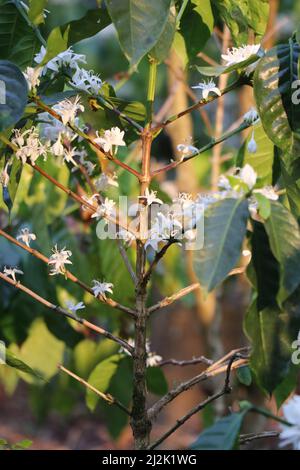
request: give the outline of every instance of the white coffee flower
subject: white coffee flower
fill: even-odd
[[[249,189],[252,189],[253,188],[255,184],[257,179],[257,175],[251,165],[247,164],[240,170],[238,177],[247,185]]]
[[[99,136],[98,130],[96,133],[97,137],[94,139],[95,143],[102,147],[105,153],[106,152],[107,153],[114,151],[113,153],[116,153],[119,146],[126,146],[126,144],[123,138],[125,133],[126,132],[122,131],[117,127],[114,127],[109,130],[105,130],[103,136]]]
[[[90,217],[95,218],[101,218],[107,216],[113,215],[115,211],[115,203],[114,201],[109,199],[110,198],[105,198],[104,202],[100,205],[98,206],[96,212]]]
[[[246,123],[250,124],[254,124],[256,122],[260,119],[257,110],[253,107],[251,107],[248,112],[245,113],[243,117],[243,119]]]
[[[113,175],[112,175],[102,172],[100,176],[95,182],[96,189],[99,191],[105,191],[107,190],[109,186],[118,187],[119,185],[117,181],[117,176],[115,172]]]
[[[55,156],[62,157],[64,154],[65,148],[62,142],[62,136],[60,133],[56,141],[51,147],[51,151]]]
[[[40,122],[39,126],[40,130],[40,134],[43,138],[48,140],[54,143],[58,140],[62,141],[67,140],[65,141],[71,142],[78,138],[78,135],[74,133],[71,129],[67,127],[60,121],[47,113],[41,113],[39,116]],[[75,117],[74,123],[78,128],[79,119]],[[55,111],[55,106],[53,108]]]
[[[156,354],[152,352],[149,352],[146,361],[146,367],[156,367],[159,365],[163,358],[159,355]]]
[[[79,90],[85,91],[93,95],[97,95],[102,87],[103,83],[99,76],[93,73],[93,71],[88,71],[82,68],[78,68],[72,78],[72,81],[69,82],[71,86]]]
[[[86,201],[89,205],[95,206],[95,209],[97,209],[99,204],[100,196],[98,193],[96,193],[89,197],[85,195],[82,196],[82,199]],[[87,205],[86,207],[83,203],[82,208],[85,211],[90,209]],[[95,203],[96,201],[96,205]]]
[[[41,156],[43,156],[45,161],[48,152],[50,148],[48,143],[43,144],[39,139],[39,135],[37,130],[35,126],[23,132],[18,129],[13,129],[14,135],[11,141],[18,148],[15,153],[16,157],[21,160],[24,165],[27,161],[28,158],[33,166],[37,160]]]
[[[43,68],[43,75],[49,70],[56,73],[63,67],[68,67],[72,69],[76,69],[79,67],[79,63],[86,64],[86,56],[81,54],[77,54],[73,52],[72,47],[62,52],[55,57],[50,60]],[[46,55],[47,51],[45,47],[41,46],[40,52],[36,54],[34,59],[36,63],[40,64],[44,59]]]
[[[9,268],[5,266],[3,272],[5,275],[9,276],[16,282],[17,282],[16,278],[16,274],[24,275],[23,271],[19,270],[17,267],[13,268]]]
[[[106,293],[109,293],[113,294],[113,290],[112,290],[114,286],[112,283],[101,282],[97,280],[93,280],[93,285],[92,289],[95,297],[101,296],[104,299],[106,299]]]
[[[64,125],[70,124],[74,125],[76,116],[79,111],[83,112],[84,111],[84,107],[80,102],[80,98],[78,95],[73,99],[66,99],[53,106],[53,108],[61,117],[62,121]]]
[[[267,186],[265,187],[260,189],[256,189],[252,192],[255,193],[259,193],[266,197],[267,199],[275,201],[278,200],[279,197],[272,186]]]
[[[28,85],[29,91],[33,90],[34,91],[36,90],[40,83],[40,77],[42,69],[41,67],[34,67],[36,68],[31,67],[27,67],[23,74],[24,75]]]
[[[71,163],[75,166],[77,166],[77,164],[74,158],[77,154],[77,151],[75,147],[71,147],[67,149],[65,147],[64,152],[64,156],[63,160],[66,162]]]
[[[230,191],[232,189],[230,183],[228,179],[225,175],[221,175],[219,178],[218,184],[218,188],[219,188],[226,191]]]
[[[196,147],[192,145],[191,146],[192,137],[189,137],[186,141],[185,143],[179,144],[177,146],[177,151],[182,154],[182,157],[191,156],[189,155],[197,154],[199,151],[200,150]]]
[[[260,44],[252,45],[243,45],[239,47],[235,47],[227,49],[226,53],[221,55],[222,59],[226,62],[225,66],[230,66],[236,64],[237,64],[246,60],[253,55],[257,54],[260,48]]]
[[[35,234],[30,232],[29,228],[25,227],[26,228],[22,228],[16,238],[17,240],[21,240],[24,244],[25,243],[29,248],[31,240],[35,241],[36,240],[36,236]]]
[[[77,311],[85,308],[85,304],[82,302],[80,302],[76,304],[72,303],[74,302],[68,301],[67,300],[66,305],[67,309],[73,313],[77,314],[76,313]]]
[[[250,153],[256,153],[257,149],[257,144],[254,137],[254,131],[252,131],[252,133],[250,141],[248,143],[247,148]]]
[[[157,191],[156,191],[151,190],[150,192],[148,188],[146,188],[144,196],[141,196],[142,199],[146,199],[147,203],[148,207],[149,206],[154,203],[161,204],[163,204],[163,202],[161,199],[157,198]]]
[[[290,399],[286,403],[282,408],[283,412],[283,416],[286,421],[292,424],[292,426],[281,425],[282,430],[280,434],[280,447],[283,447],[287,445],[292,445],[294,450],[300,450],[300,395],[295,395]]]
[[[219,96],[221,96],[221,92],[219,88],[218,88],[215,83],[211,78],[210,80],[206,82],[202,82],[195,86],[192,86],[192,88],[197,89],[201,89],[202,91],[202,96],[204,100],[207,100],[209,93],[214,93],[218,95]]]
[[[59,251],[56,244],[55,246],[52,250],[53,254],[50,257],[48,263],[51,268],[50,273],[50,275],[64,274],[66,270],[65,265],[66,264],[72,264],[72,263],[69,259],[70,256],[72,256],[72,252],[70,250],[66,250],[65,247]]]

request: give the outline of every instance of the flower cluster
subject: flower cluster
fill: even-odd
[[[105,130],[103,135],[99,135],[98,130],[96,133],[97,137],[94,140],[96,144],[103,148],[104,152],[116,154],[118,146],[126,146],[126,144],[123,138],[124,138],[124,134],[125,132],[120,130],[118,127],[113,127],[109,130]]]
[[[285,425],[281,425],[282,430],[280,434],[280,448],[288,445],[292,445],[295,450],[300,450],[300,395],[295,395],[282,407],[283,411],[283,416],[285,420],[291,424],[291,426]]]
[[[72,263],[69,259],[70,256],[72,256],[72,252],[64,247],[63,249],[59,250],[56,244],[55,246],[52,250],[52,254],[49,259],[48,263],[51,269],[50,270],[50,275],[65,274],[66,270],[65,265],[68,264],[72,264]]]
[[[260,48],[260,44],[255,44],[253,45],[243,45],[239,47],[235,47],[227,49],[226,53],[221,55],[222,58],[225,62],[227,67],[228,66],[234,65],[249,59],[252,55],[257,55]]]
[[[76,54],[71,47],[62,52],[52,59],[47,62],[44,66],[42,70],[42,74],[45,75],[48,70],[56,73],[60,71],[63,67],[68,68],[75,69],[77,70],[79,66],[79,63],[86,64],[86,59],[85,55],[80,54]],[[44,60],[46,56],[47,51],[45,47],[41,45],[41,50],[36,54],[34,59],[37,64],[41,64]]]
[[[70,86],[76,88],[77,90],[84,91],[92,95],[97,95],[101,89],[103,85],[103,83],[99,76],[93,73],[93,71],[88,71],[84,69],[78,67],[75,73],[72,78],[72,81],[69,82]]]
[[[31,128],[23,132],[18,129],[14,129],[14,136],[11,143],[17,147],[15,154],[17,158],[21,160],[24,165],[27,161],[28,158],[33,166],[37,160],[40,156],[44,156],[44,161],[47,157],[47,153],[50,149],[49,143],[47,141],[44,145],[40,140],[38,131],[36,127]]]

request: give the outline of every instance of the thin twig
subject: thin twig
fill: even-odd
[[[188,420],[194,415],[203,409],[209,404],[221,397],[231,392],[230,381],[230,376],[233,363],[236,357],[234,354],[228,363],[226,373],[225,382],[223,387],[220,391],[209,397],[205,400],[191,409],[190,411],[181,418],[177,420],[175,424],[156,441],[148,448],[152,450],[163,442],[180,427]]]
[[[65,277],[79,286],[86,291],[103,303],[108,305],[121,311],[129,314],[135,318],[136,312],[129,307],[123,305],[110,298],[101,296],[95,297],[92,289],[82,281],[75,276],[70,271],[66,270],[64,273]],[[1,229],[0,230],[0,236],[2,236],[12,243],[21,248],[40,260],[47,264],[49,263],[49,258],[44,255],[37,250],[27,246],[26,244],[20,242],[10,235]]]
[[[153,405],[148,411],[149,419],[154,420],[162,409],[182,393],[188,390],[197,384],[211,377],[219,374],[226,371],[228,366],[228,361],[232,361],[231,368],[236,368],[246,364],[247,362],[247,358],[246,354],[241,357],[242,353],[247,349],[243,348],[241,349],[234,350],[229,353],[210,366],[203,372],[190,379],[185,382],[183,382],[176,387],[170,391]],[[239,357],[237,356],[239,353]]]
[[[179,113],[170,117],[165,121],[164,122],[157,125],[152,128],[152,132],[155,133],[173,122],[178,119],[191,112],[199,108],[200,107],[204,106],[218,98],[218,96],[216,95],[212,95],[207,98],[208,99],[203,99]],[[231,91],[244,84],[242,80],[240,79],[239,79],[221,91],[221,96],[222,96]]]
[[[175,243],[178,243],[178,240],[174,239],[170,239],[163,247],[160,251],[157,252],[154,259],[146,272],[143,277],[142,282],[143,285],[147,285],[154,270],[159,262],[164,256],[169,248],[169,247]]]
[[[96,100],[101,103],[110,110],[123,119],[129,124],[133,127],[139,132],[143,132],[143,127],[131,118],[121,111],[114,106],[112,102],[111,102],[102,95],[103,96],[98,96],[97,95]]]
[[[274,437],[278,437],[280,433],[277,431],[264,431],[266,432],[256,433],[258,434],[253,433],[240,435],[239,444],[241,445],[245,445],[250,442],[256,440],[266,438]]]
[[[60,314],[73,320],[111,340],[117,343],[122,347],[129,351],[132,355],[133,348],[125,341],[115,336],[106,330],[84,319],[79,317],[56,305],[50,302],[22,284],[18,281],[15,281],[4,274],[0,272],[0,279],[1,279],[11,285],[30,296],[35,300],[42,304],[46,307]]]
[[[198,152],[184,157],[179,160],[174,161],[167,165],[152,172],[150,176],[154,177],[160,174],[175,168],[184,163],[192,159],[197,157],[208,150],[219,144],[238,133],[252,126],[252,123],[243,122],[240,126],[229,132],[225,133],[217,139],[213,139],[207,144],[201,148],[200,148]]]
[[[100,397],[107,403],[110,405],[114,405],[121,409],[124,412],[129,416],[131,416],[131,414],[129,410],[120,402],[114,397],[109,394],[106,394],[100,391],[80,377],[75,374],[63,366],[58,364],[58,368],[73,378]]]
[[[199,364],[200,363],[208,365],[212,365],[213,361],[203,356],[199,356],[201,357],[194,357],[193,359],[187,360],[183,360],[169,359],[159,362],[159,366],[171,365],[183,367],[186,366]]]
[[[122,241],[119,239],[117,239],[117,243],[118,245],[119,251],[123,259],[125,265],[129,273],[134,284],[135,286],[137,282],[137,278],[136,275],[132,266],[125,248],[124,247]]]
[[[195,283],[191,285],[180,290],[176,293],[163,299],[156,304],[152,306],[148,309],[148,313],[151,314],[158,310],[159,310],[168,306],[188,294],[200,288],[200,284],[199,283]]]

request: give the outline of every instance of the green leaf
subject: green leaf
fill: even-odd
[[[185,10],[180,23],[180,32],[184,39],[186,48],[190,62],[192,62],[196,59],[197,55],[204,47],[212,32],[214,24],[214,19],[211,7],[211,3],[210,0],[191,0],[188,4]]]
[[[29,448],[32,444],[33,442],[31,440],[25,439],[23,440],[18,442],[12,445],[11,448],[13,450],[25,450]]]
[[[43,376],[17,357],[8,349],[7,351],[6,349],[6,365],[13,368],[30,375],[37,379],[44,380]]]
[[[253,30],[256,36],[261,37],[265,32],[267,24],[269,12],[269,4],[268,0],[212,0],[221,17],[230,30],[234,43],[237,45],[247,44],[248,38],[249,28]]]
[[[253,126],[254,136],[257,145],[257,149],[255,153],[249,152],[247,146],[252,136],[252,132],[251,130],[246,140],[240,149],[237,157],[236,166],[242,167],[246,164],[250,164],[257,174],[258,176],[256,187],[261,187],[272,184],[272,173],[274,158],[274,145],[265,132],[262,126],[261,121]]]
[[[120,363],[124,358],[124,356],[120,354],[114,354],[98,364],[92,372],[88,379],[88,383],[95,387],[98,390],[104,393],[108,390],[113,377],[116,373]],[[99,400],[99,396],[90,390],[87,390],[86,398],[86,402],[88,407],[91,411],[94,411]]]
[[[109,393],[127,407],[129,406],[132,394],[132,358],[119,354],[115,354],[101,362],[94,370],[87,381],[104,393]],[[113,438],[117,438],[122,430],[127,424],[128,420],[128,416],[121,410],[118,407],[109,405],[102,400],[95,394],[88,390],[86,397],[87,405],[92,412],[100,399],[99,405],[105,416],[108,429]]]
[[[15,5],[9,2],[0,5],[0,28],[1,32],[0,53],[1,59],[11,60],[22,69],[32,64],[35,53],[37,53],[40,48],[40,40],[31,25],[25,19]]]
[[[292,85],[294,81],[298,79],[298,63],[300,46],[290,38],[289,44],[279,45],[269,50],[263,58],[259,62],[254,75],[254,91],[257,107],[265,132],[275,145],[284,151],[282,154],[282,159],[286,165],[291,165],[292,162],[299,157],[300,147],[300,109],[299,105],[293,103],[293,90]]]
[[[254,373],[257,382],[261,389],[269,393],[271,393],[284,378],[288,371],[291,355],[291,351],[290,347],[291,341],[289,333],[289,320],[288,315],[282,313],[279,308],[275,306],[266,308],[258,312],[254,301],[247,314],[245,322],[245,331],[252,344],[252,352],[250,362],[251,369]]]
[[[246,231],[248,216],[248,202],[244,199],[225,199],[209,206],[205,212],[204,227],[204,247],[195,252],[194,261],[194,268],[201,285],[205,291],[209,292],[221,282],[225,279],[230,270],[235,267],[240,255],[242,244]]]
[[[300,170],[297,164],[294,168],[287,170],[281,158],[281,173],[282,177],[286,190],[286,192],[291,211],[296,219],[300,224]],[[297,160],[295,163],[298,163]]]
[[[167,56],[171,47],[173,42],[176,29],[176,17],[175,12],[176,14],[175,8],[170,8],[169,16],[161,35],[153,49],[149,52],[150,56],[154,59],[159,63],[163,62]]]
[[[234,448],[238,437],[243,420],[249,408],[247,408],[241,412],[231,414],[220,419],[214,424],[204,430],[190,448],[193,450],[230,450]]]
[[[259,215],[265,220],[267,220],[269,217],[271,213],[271,203],[269,199],[262,194],[258,193],[255,193],[255,198],[257,202],[257,207]]]
[[[57,366],[62,360],[64,349],[64,343],[56,339],[49,331],[42,318],[37,318],[32,324],[27,338],[20,348],[20,358],[30,365],[33,368],[43,375],[47,380],[54,376],[57,372]],[[22,378],[29,383],[33,383],[35,381],[30,377],[22,373]]]
[[[49,61],[60,53],[67,49],[68,37],[69,30],[67,28],[63,35],[61,29],[59,26],[51,31],[47,39],[46,53],[40,65],[44,65],[49,62]]]
[[[171,4],[171,0],[156,0],[154,3],[147,0],[106,0],[108,11],[111,18],[117,31],[121,46],[132,67],[136,66],[139,62],[155,45],[161,36],[169,17],[169,12]]]
[[[29,19],[33,24],[38,25],[42,23],[44,23],[44,18],[43,14],[44,10],[46,7],[48,0],[29,0],[29,8],[28,15]]]
[[[217,77],[223,74],[227,74],[236,71],[240,73],[246,69],[250,65],[259,60],[263,52],[258,51],[258,53],[251,56],[247,59],[238,63],[228,66],[216,65],[218,66],[195,66],[199,73],[206,76],[213,76]]]
[[[298,381],[299,373],[299,365],[295,365],[291,364],[290,369],[284,380],[278,385],[274,391],[274,395],[276,402],[277,408],[279,409],[284,402],[295,389],[296,389]]]
[[[149,392],[153,393],[157,395],[163,395],[167,393],[168,391],[168,385],[164,374],[162,370],[158,367],[148,367],[147,370],[146,375],[147,387],[149,391]]]
[[[66,24],[61,26],[63,32],[67,29],[69,30],[68,39],[68,47],[78,42],[93,36],[95,35],[108,26],[112,22],[108,14],[106,9],[100,8],[88,10],[85,15],[78,19]]]
[[[27,94],[28,90],[27,83],[20,69],[14,64],[6,60],[0,60],[0,132],[14,125],[22,117],[27,101]]]
[[[252,375],[249,366],[244,366],[237,369],[237,377],[240,383],[241,383],[246,386],[250,386],[252,382]]]
[[[74,367],[77,374],[84,379],[88,378],[92,371],[100,361],[102,361],[108,357],[112,355],[117,353],[119,348],[117,344],[107,339],[102,340],[98,343],[89,339],[84,339],[78,343],[74,349],[73,355]]]
[[[300,283],[300,272],[299,268],[300,262],[300,235],[299,226],[293,216],[281,203],[271,201],[271,211],[270,216],[265,223],[265,226],[270,242],[271,249],[280,266],[280,286],[277,298],[279,305],[291,294],[292,294]]]

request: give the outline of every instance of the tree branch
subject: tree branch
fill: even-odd
[[[63,366],[58,364],[58,368],[73,378],[100,397],[107,403],[110,405],[114,405],[121,409],[124,412],[129,416],[131,416],[131,414],[129,410],[120,402],[115,398],[109,394],[106,394],[100,391],[80,377],[75,374]]]
[[[184,163],[198,156],[203,153],[212,148],[216,145],[226,140],[236,134],[252,126],[252,123],[243,122],[240,126],[236,128],[231,131],[224,134],[220,137],[216,139],[213,139],[207,144],[201,148],[200,148],[198,152],[184,157],[179,160],[174,161],[167,165],[152,172],[150,177],[155,177],[160,174],[175,168]]]
[[[79,317],[60,307],[53,304],[36,293],[22,284],[18,281],[15,281],[4,274],[0,272],[0,279],[1,279],[11,285],[25,293],[46,307],[81,324],[89,329],[94,331],[103,336],[117,343],[122,347],[129,351],[132,355],[133,348],[125,341],[115,336],[106,330],[84,319]]]
[[[280,433],[277,431],[264,431],[266,432],[256,433],[258,434],[253,433],[240,435],[239,444],[241,445],[245,445],[252,441],[260,439],[274,437],[278,437]]]
[[[203,356],[199,356],[201,357],[194,357],[193,359],[187,360],[183,360],[169,359],[159,362],[159,366],[171,365],[178,366],[184,366],[195,365],[200,363],[208,365],[212,365],[213,361]]]
[[[213,395],[194,407],[186,414],[181,418],[177,420],[175,425],[174,425],[156,441],[149,447],[149,450],[153,450],[155,448],[163,442],[180,427],[195,414],[199,412],[209,404],[216,400],[222,396],[231,392],[230,381],[230,376],[231,370],[233,363],[237,356],[238,355],[233,355],[229,361],[227,367],[225,381],[224,386],[221,391],[218,392]]]
[[[227,370],[228,364],[232,360],[231,369],[239,367],[247,363],[247,355],[242,353],[249,348],[241,348],[243,349],[234,350],[229,353],[219,360],[208,367],[205,371],[190,379],[185,382],[183,382],[176,387],[170,391],[153,405],[148,411],[148,415],[150,420],[154,420],[162,409],[177,397],[177,396],[193,387],[195,385],[211,377],[219,374]]]
[[[152,314],[156,311],[166,307],[188,294],[200,288],[200,284],[199,283],[195,283],[191,285],[182,289],[176,293],[163,299],[156,304],[148,308],[148,314]]]
[[[135,286],[137,282],[137,278],[135,273],[128,256],[126,251],[123,245],[121,240],[117,239],[117,240],[119,251],[123,259],[125,265],[129,273],[134,284]]]
[[[49,263],[49,258],[48,258],[38,251],[20,242],[13,237],[8,234],[1,229],[0,230],[0,236],[2,236],[12,243],[21,248],[40,260],[47,264]],[[129,314],[135,318],[136,313],[135,310],[121,304],[110,298],[98,296],[97,299],[103,303],[108,305],[121,311]],[[64,274],[65,274],[66,278],[78,285],[83,289],[88,292],[94,297],[94,293],[92,289],[82,281],[80,280],[67,269]]]

